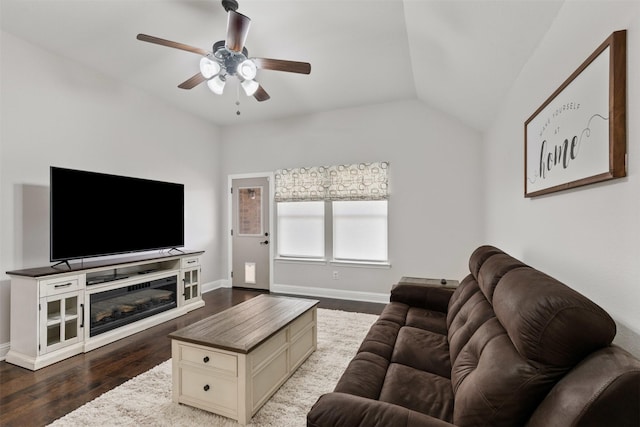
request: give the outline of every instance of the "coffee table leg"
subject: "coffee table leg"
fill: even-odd
[[[247,365],[249,361],[249,357],[245,354],[238,354],[238,403],[237,407],[239,424],[246,425],[251,418],[251,412],[250,397],[251,390],[248,378],[248,369]]]

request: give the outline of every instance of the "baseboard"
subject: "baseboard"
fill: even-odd
[[[229,288],[230,286],[229,281],[224,279],[220,279],[212,282],[204,283],[202,286],[202,293],[206,293],[220,288]]]
[[[6,356],[10,349],[10,342],[6,342],[8,343],[1,343],[0,346],[0,361],[4,361],[6,358]]]
[[[271,286],[271,292],[297,295],[310,296],[347,300],[381,303],[385,304],[389,302],[389,294],[355,291],[342,290],[326,288],[307,287],[291,285],[275,284]]]
[[[306,296],[312,296],[337,299],[381,303],[385,304],[389,302],[389,294],[357,291],[352,291],[326,288],[306,287],[293,285],[275,284],[270,287],[270,292]],[[230,280],[221,279],[203,284],[203,293],[209,292],[221,288],[231,288]]]

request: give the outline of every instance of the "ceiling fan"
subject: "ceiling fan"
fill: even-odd
[[[242,88],[248,96],[253,96],[258,101],[266,101],[271,97],[255,79],[258,69],[272,70],[304,74],[310,74],[311,68],[310,63],[275,59],[249,57],[245,44],[251,21],[249,17],[237,12],[238,4],[236,0],[222,0],[222,6],[228,14],[226,39],[214,43],[211,51],[164,39],[144,34],[138,34],[137,39],[143,41],[186,51],[201,55],[199,72],[179,85],[180,89],[191,89],[205,81],[212,92],[219,95],[223,93],[227,78],[235,76],[240,80]]]

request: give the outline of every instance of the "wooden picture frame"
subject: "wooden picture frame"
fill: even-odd
[[[611,34],[592,54],[540,107],[525,123],[524,197],[532,197],[626,176],[626,29]]]

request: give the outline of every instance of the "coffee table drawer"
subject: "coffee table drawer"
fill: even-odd
[[[211,410],[222,410],[226,413],[237,413],[237,381],[233,378],[227,378],[213,374],[206,373],[201,370],[182,367],[179,370],[179,381],[180,393],[179,400],[185,403],[194,404],[204,409]]]
[[[237,357],[234,355],[224,353],[198,346],[192,345],[180,344],[179,347],[180,351],[179,354],[180,362],[184,362],[199,368],[202,368],[229,374],[229,375],[237,376]]]

